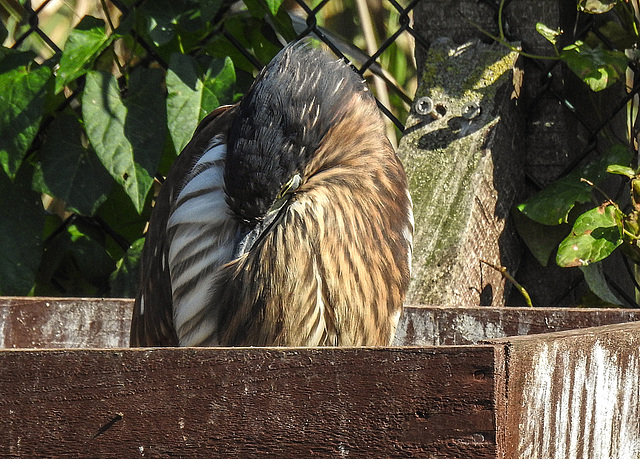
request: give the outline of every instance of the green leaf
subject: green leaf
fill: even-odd
[[[46,99],[50,90],[51,70],[44,65],[31,71],[28,66],[22,66],[9,70],[0,75],[0,125],[0,162],[7,175],[13,180],[23,159],[36,136],[42,119]]]
[[[272,16],[275,16],[280,8],[281,4],[282,4],[283,0],[266,0],[266,3]]]
[[[622,244],[623,214],[615,205],[606,205],[588,211],[578,217],[569,236],[559,245],[556,261],[559,266],[564,267],[585,266],[599,261],[610,255],[616,248]]]
[[[607,166],[607,172],[610,173],[614,174],[627,176],[628,178],[632,179],[636,176],[634,169],[631,168],[631,167],[614,164]]]
[[[104,22],[91,16],[85,16],[75,29],[70,34],[64,47],[57,74],[55,84],[55,93],[60,92],[64,86],[87,72],[90,68],[92,64],[113,40],[115,36],[106,34]]]
[[[217,13],[222,5],[224,0],[202,0],[199,7],[202,15],[203,20],[207,21],[211,21]]]
[[[605,13],[609,11],[614,7],[618,0],[579,0],[578,5],[578,10],[586,13],[593,14],[601,14]]]
[[[586,282],[590,290],[602,300],[608,303],[615,305],[622,306],[622,304],[609,287],[604,275],[604,271],[602,263],[595,263],[590,265],[580,267]]]
[[[211,59],[204,65],[203,84],[203,103],[200,112],[200,120],[206,116],[214,109],[221,105],[233,103],[236,77],[234,66],[232,61],[228,56],[224,59]]]
[[[70,115],[62,115],[55,119],[47,130],[46,139],[39,153],[40,161],[36,166],[36,173],[34,177],[34,188],[41,192],[54,196],[66,202],[68,210],[85,215],[93,215],[97,209],[106,199],[113,182],[110,176],[103,166],[94,152],[83,146],[82,139],[83,130],[77,118]]]
[[[118,84],[114,76],[103,72],[88,72],[86,85],[82,100],[82,111],[88,137],[100,160],[115,180],[123,187],[138,212],[142,212],[146,196],[152,184],[163,149],[166,132],[166,108],[161,86],[163,79],[162,70],[138,68],[130,74],[129,95],[123,102],[120,97]]]
[[[141,257],[145,239],[144,237],[135,241],[131,246],[124,257],[117,262],[116,270],[110,275],[111,297],[130,298],[135,297],[138,288],[139,280],[139,264]]]
[[[42,241],[41,237],[44,225],[44,213],[39,195],[31,190],[31,180],[29,167],[24,166],[20,171],[13,182],[9,178],[4,172],[0,171],[0,231],[0,295],[26,295],[32,288],[35,282],[36,274],[42,255]]]
[[[229,58],[212,60],[205,72],[201,71],[195,58],[187,55],[175,53],[171,57],[166,79],[168,93],[167,100],[167,114],[169,131],[176,151],[179,154],[190,139],[198,124],[207,114],[222,104],[231,102],[235,83],[235,72],[232,62]]]
[[[567,63],[568,67],[580,78],[589,85],[592,91],[596,92],[607,88],[623,77],[629,61],[623,52],[606,50],[600,45],[594,49],[590,47],[582,41],[576,41],[575,43],[564,48],[560,54],[560,58]]]
[[[580,179],[585,178],[597,185],[601,183],[606,176],[606,168],[612,164],[624,165],[630,164],[632,156],[625,146],[618,144],[613,146],[604,154],[587,165],[578,168],[566,176],[554,182],[523,203],[517,206],[520,211],[533,220],[546,225],[555,225],[568,222],[569,213],[577,203],[584,203],[590,201],[592,186]]]
[[[540,34],[546,39],[554,45],[556,45],[557,37],[563,33],[560,29],[552,29],[542,23],[536,23],[536,31]]]
[[[575,173],[560,179],[546,187],[531,199],[519,205],[518,209],[533,220],[546,225],[555,225],[567,222],[569,213],[576,203],[584,203],[589,201],[591,197],[591,186],[586,183],[580,182]]]

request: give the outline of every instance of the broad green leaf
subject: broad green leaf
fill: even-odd
[[[135,297],[138,288],[139,280],[139,264],[144,244],[145,238],[144,237],[135,241],[131,246],[123,258],[117,262],[116,269],[110,276],[111,297],[130,298]]]
[[[567,222],[569,213],[576,203],[584,203],[589,201],[591,197],[591,186],[584,182],[580,182],[580,178],[573,174],[555,181],[545,188],[532,198],[524,203],[519,205],[518,209],[533,220],[546,225],[556,225]]]
[[[34,188],[41,192],[54,196],[66,202],[68,210],[85,215],[93,215],[101,203],[105,201],[113,183],[112,179],[94,152],[83,146],[82,139],[83,130],[77,118],[69,115],[62,115],[55,119],[47,130],[45,141],[40,151],[40,163],[38,163],[34,180]]]
[[[609,287],[604,275],[604,271],[602,263],[596,263],[589,265],[580,267],[586,282],[590,290],[602,300],[615,305],[622,306],[622,304]]]
[[[552,29],[542,23],[536,23],[536,31],[540,34],[546,39],[550,42],[555,45],[557,40],[557,37],[563,33],[560,29]]]
[[[578,10],[586,13],[595,14],[601,14],[605,13],[609,11],[614,7],[618,0],[579,0],[578,5]]]
[[[578,217],[569,236],[559,245],[556,261],[559,266],[564,267],[586,266],[599,261],[610,255],[622,242],[623,214],[615,205],[606,205],[588,211]]]
[[[202,15],[203,20],[207,21],[211,21],[217,13],[222,5],[224,0],[202,0],[199,7]]]
[[[215,108],[221,105],[230,104],[233,102],[236,77],[234,66],[231,59],[228,57],[224,59],[211,59],[206,65],[204,69],[203,84],[203,101],[200,112],[200,120],[206,116]]]
[[[13,179],[23,159],[36,136],[42,119],[46,99],[51,87],[51,70],[45,65],[32,70],[27,66],[22,66],[7,71],[0,75],[0,135],[0,162],[3,169],[9,177]]]
[[[628,149],[622,145],[618,144],[609,149],[606,153],[590,163],[575,170],[566,176],[552,183],[537,194],[517,207],[520,211],[533,220],[546,225],[555,225],[567,222],[569,213],[577,203],[586,203],[591,199],[592,186],[580,179],[585,178],[597,185],[601,183],[606,176],[606,169],[610,164],[625,165],[630,164],[632,156]]]
[[[116,181],[123,187],[138,212],[142,212],[146,196],[152,184],[163,149],[166,132],[166,109],[161,84],[163,79],[162,70],[138,68],[131,73],[128,90],[128,97],[123,101],[120,97],[119,89],[116,79],[110,74],[102,72],[89,72],[82,100],[82,111],[88,137],[103,165]]]
[[[284,0],[266,0],[267,7],[268,7],[271,14],[271,15],[275,16],[278,12],[283,1]]]
[[[176,53],[171,56],[169,68],[166,79],[168,93],[167,100],[167,114],[169,131],[172,138],[176,153],[180,153],[190,139],[198,124],[206,115],[219,106],[232,101],[235,76],[233,65],[230,59],[213,59],[205,72],[201,71],[195,58],[182,54]]]
[[[0,170],[0,237],[0,295],[26,295],[32,288],[35,282],[36,274],[42,255],[42,241],[41,237],[44,224],[44,213],[39,195],[31,190],[31,172],[28,167],[22,167],[13,183],[4,172]]]
[[[631,179],[635,177],[635,171],[631,167],[613,164],[607,167],[607,172],[609,173],[626,176]]]
[[[71,33],[65,44],[56,77],[55,86],[55,93],[60,92],[64,86],[87,72],[95,60],[114,39],[114,35],[107,35],[105,29],[104,22],[91,16],[85,16],[77,26]]]
[[[600,45],[594,49],[581,41],[576,41],[575,43],[564,48],[560,54],[560,58],[567,63],[570,69],[590,87],[595,92],[603,90],[615,83],[619,79],[624,76],[629,61],[623,52],[606,50]]]

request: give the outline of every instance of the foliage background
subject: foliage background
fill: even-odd
[[[399,3],[395,0],[3,0],[0,4],[0,39],[0,225],[0,295],[133,296],[137,266],[154,197],[169,167],[203,117],[219,105],[238,101],[259,69],[273,57],[286,42],[315,32],[337,53],[346,55],[368,80],[388,118],[388,136],[397,142],[416,87],[412,10],[421,0]],[[637,169],[640,11],[637,0],[578,0],[571,21],[563,31],[554,24],[538,24],[537,31],[552,45],[547,56],[522,54],[529,74],[542,75],[527,106],[528,130],[552,130],[564,123],[554,114],[550,123],[538,106],[549,106],[548,99],[563,106],[567,145],[551,143],[560,169],[536,162],[536,145],[528,145],[527,184],[530,197],[514,210],[515,222],[530,254],[514,277],[534,292],[534,305],[588,304],[638,306],[640,248],[640,180]],[[508,10],[518,3],[505,0],[490,5],[496,11],[497,30],[483,31],[483,37],[510,46]],[[580,275],[568,276],[557,266],[569,266]],[[460,21],[469,20],[460,11]]]
[[[232,0],[65,0],[4,0],[0,6],[2,20],[0,58],[0,290],[0,295],[81,296],[134,296],[138,263],[153,199],[168,168],[190,138],[199,121],[217,106],[236,102],[247,89],[257,71],[279,51],[283,44],[311,31],[326,34],[339,51],[347,55],[368,78],[378,98],[396,119],[405,119],[415,87],[415,68],[410,34],[397,35],[374,60],[366,62],[386,37],[406,29],[408,14],[394,1],[333,0],[329,1]],[[395,139],[401,131],[389,121],[389,135]],[[371,69],[380,76],[373,79]]]

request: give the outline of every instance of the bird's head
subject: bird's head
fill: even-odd
[[[324,140],[331,127],[344,117],[351,100],[356,95],[371,98],[361,77],[342,61],[334,59],[323,52],[303,43],[286,46],[263,70],[239,105],[237,115],[230,129],[225,174],[225,186],[228,203],[233,214],[250,232],[252,228],[268,225],[300,186],[305,183],[313,172],[306,167]],[[259,235],[254,232],[253,241]]]

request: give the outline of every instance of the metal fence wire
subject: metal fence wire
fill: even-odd
[[[398,15],[397,25],[389,25],[377,48],[364,51],[341,39],[339,35],[327,28],[320,26],[318,19],[332,3],[342,3],[341,0],[325,0],[319,1],[291,0],[285,5],[290,12],[293,24],[299,39],[310,37],[320,40],[337,56],[349,62],[361,76],[369,71],[385,81],[390,91],[394,92],[407,104],[411,104],[411,98],[401,86],[394,81],[378,62],[379,58],[400,36],[407,34],[415,41],[426,47],[424,40],[417,34],[412,26],[411,12],[421,0],[413,0],[404,6],[396,0],[384,0]],[[58,0],[44,0],[40,2],[28,0],[16,10],[22,15],[20,23],[24,25],[11,48],[22,48],[28,39],[35,38],[49,50],[39,50],[40,54],[47,57],[62,51],[54,39],[44,30],[42,16],[46,14],[48,9],[69,8],[72,15],[79,15],[73,4],[63,4]],[[223,36],[259,70],[267,63],[258,60],[242,43],[240,37],[236,37],[225,28],[223,22],[201,42],[202,47],[219,36]],[[101,0],[101,6],[105,8],[116,8],[122,15],[120,21],[124,20],[146,0],[139,0],[129,5],[119,0]],[[138,34],[133,33],[132,37],[165,71],[169,66],[157,53],[153,44]],[[404,129],[403,124],[387,106],[379,101],[379,108],[400,131]],[[225,0],[218,16],[222,19],[223,13],[242,4],[242,0]],[[78,1],[77,4],[96,3]],[[351,58],[346,57],[347,53]]]
[[[602,153],[609,145],[612,137],[629,143],[625,130],[628,103],[634,100],[640,90],[637,69],[630,67],[625,90],[607,91],[598,103],[599,113],[594,113],[592,106],[580,101],[594,97],[560,62],[524,58],[527,85],[525,89],[527,154],[525,166],[529,195],[555,179],[565,175],[586,158]],[[282,6],[289,12],[295,30],[299,38],[310,36],[320,40],[338,56],[350,61],[356,71],[363,76],[376,75],[403,109],[392,108],[388,100],[382,100],[380,92],[374,89],[380,109],[400,132],[411,105],[415,86],[415,67],[413,85],[400,84],[381,63],[381,57],[399,40],[408,40],[424,54],[429,46],[429,38],[413,25],[413,12],[424,3],[431,3],[433,8],[444,8],[443,3],[432,0],[401,1],[397,0],[369,1],[370,5],[381,5],[393,12],[394,22],[388,22],[384,31],[376,30],[379,40],[365,40],[357,46],[341,38],[340,34],[324,23],[323,17],[332,7],[349,3],[355,13],[368,0],[313,0],[285,0]],[[52,11],[63,12],[77,23],[83,14],[89,14],[98,9],[109,10],[120,15],[120,22],[127,21],[146,1],[104,0],[79,0],[68,2],[57,0],[11,0],[5,2],[3,22],[13,31],[14,42],[9,45],[15,49],[37,48],[42,60],[60,52],[63,40],[50,25]],[[483,25],[489,25],[487,32],[496,36],[501,29],[509,41],[522,43],[523,52],[543,53],[548,51],[519,37],[520,30],[512,24],[521,20],[519,9],[526,2],[481,0],[471,6],[487,13]],[[202,48],[221,36],[259,70],[265,63],[243,45],[243,39],[225,28],[224,15],[242,9],[243,1],[224,0],[215,19],[219,24],[201,41]],[[570,16],[571,23],[562,24],[567,41],[597,36],[609,50],[616,47],[601,33],[602,17],[598,15],[576,14]],[[567,287],[548,290],[562,293],[542,301],[543,305],[575,304],[575,290],[583,284],[583,277],[571,269],[571,274],[551,274]],[[145,50],[149,60],[166,69],[169,65],[158,54],[154,44],[132,31],[128,37]],[[632,305],[637,304],[627,292],[631,289],[610,278],[610,285]],[[101,224],[102,230],[121,241],[123,246],[131,242],[114,233],[107,225]],[[82,88],[66,95],[63,106],[71,104]],[[277,35],[274,28],[262,31],[272,40]],[[361,18],[353,23],[366,30],[367,23]],[[361,34],[366,37],[372,31],[362,30]],[[481,36],[484,41],[491,41],[487,34]],[[534,27],[536,21],[528,19],[530,27]],[[432,23],[424,26],[432,28],[440,25]]]

